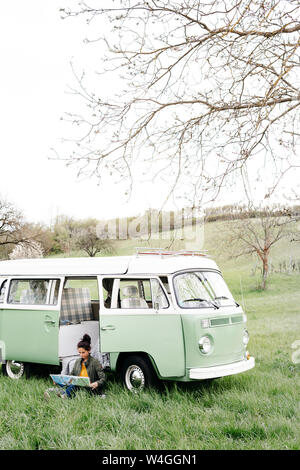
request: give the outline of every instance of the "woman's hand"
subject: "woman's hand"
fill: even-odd
[[[94,382],[90,384],[90,386],[92,389],[96,389],[98,386],[98,382]]]

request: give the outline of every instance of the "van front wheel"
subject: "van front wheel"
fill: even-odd
[[[132,392],[137,393],[148,387],[154,386],[155,382],[155,376],[151,365],[148,360],[142,357],[138,356],[128,356],[125,360],[122,366],[121,373],[121,377],[124,384],[127,389]]]
[[[2,370],[3,374],[11,378],[12,379],[19,379],[24,376],[26,375],[27,376],[28,371],[25,363],[18,361],[13,360],[9,360],[4,364],[2,366]]]

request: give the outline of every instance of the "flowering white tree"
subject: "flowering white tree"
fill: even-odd
[[[19,243],[9,255],[10,260],[23,259],[42,258],[44,254],[44,251],[41,245],[41,244],[34,240],[25,243],[23,242]]]

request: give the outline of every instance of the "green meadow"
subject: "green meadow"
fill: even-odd
[[[219,265],[228,284],[236,299],[244,308],[248,319],[248,330],[250,334],[249,351],[256,359],[256,367],[249,372],[208,382],[180,383],[162,383],[158,389],[147,390],[139,395],[134,395],[126,391],[113,375],[109,373],[105,399],[88,396],[83,390],[73,400],[62,400],[55,396],[44,402],[43,391],[52,384],[46,374],[36,374],[15,382],[0,373],[0,449],[120,449],[125,450],[150,449],[155,450],[168,449],[300,449],[300,364],[292,360],[298,350],[292,347],[294,342],[300,339],[300,271],[280,272],[279,267],[281,261],[300,260],[300,245],[286,240],[276,246],[271,256],[274,267],[265,292],[259,289],[260,277],[259,265],[254,258],[228,259],[225,253],[219,253],[215,239],[222,230],[222,221],[205,225],[204,247]],[[116,243],[115,255],[133,254],[135,245],[146,246],[148,241],[129,240]],[[183,242],[176,240],[171,248],[184,248]]]

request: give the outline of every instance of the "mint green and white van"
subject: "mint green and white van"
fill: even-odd
[[[105,366],[118,373],[129,390],[138,390],[153,384],[156,379],[179,381],[183,382],[210,379],[236,374],[250,370],[255,364],[254,358],[249,355],[247,348],[249,337],[246,328],[246,314],[233,298],[215,262],[207,256],[197,252],[173,252],[158,250],[139,250],[135,256],[125,257],[73,258],[0,261],[0,356],[3,372],[13,378],[20,378],[32,363],[55,365],[69,361],[77,355],[77,343],[86,332],[92,337],[92,352]]]

